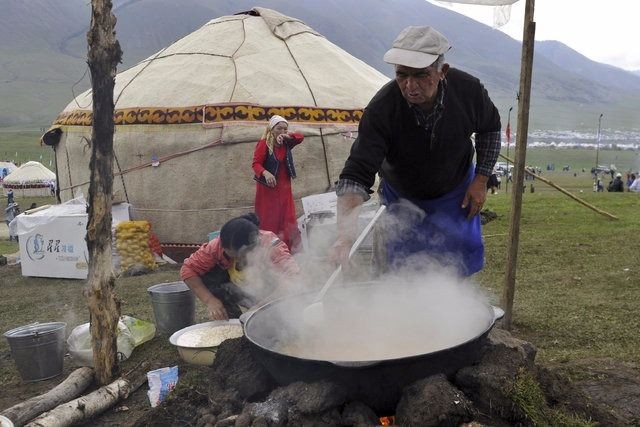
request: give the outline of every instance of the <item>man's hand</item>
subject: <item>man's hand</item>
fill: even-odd
[[[337,204],[337,226],[338,236],[336,242],[331,248],[328,257],[329,261],[335,264],[340,264],[344,267],[348,268],[349,254],[351,247],[354,243],[357,230],[357,223],[360,207],[364,201],[360,195],[351,193],[338,197]]]
[[[344,268],[344,266],[348,266],[349,258],[349,253],[354,242],[346,236],[340,236],[336,241],[330,250],[328,260],[333,264],[341,264]]]
[[[205,303],[209,312],[211,319],[216,320],[228,320],[228,315],[225,309],[223,303],[219,299],[212,295]]]
[[[461,207],[464,209],[468,209],[467,219],[470,219],[479,214],[483,206],[486,199],[486,188],[488,177],[481,175],[476,175],[472,182],[468,188],[463,199]]]

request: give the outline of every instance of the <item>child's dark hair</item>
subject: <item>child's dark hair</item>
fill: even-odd
[[[259,231],[259,220],[256,214],[252,212],[232,219],[223,225],[220,231],[220,238],[222,247],[231,250],[237,251],[244,247],[249,247],[254,246],[257,242]]]

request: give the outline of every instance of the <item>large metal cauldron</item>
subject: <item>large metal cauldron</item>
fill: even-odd
[[[402,388],[419,379],[438,373],[450,374],[477,361],[487,334],[502,314],[502,310],[491,306],[477,294],[469,291],[468,285],[435,287],[422,284],[369,282],[346,286],[337,286],[327,293],[324,301],[325,323],[318,325],[305,324],[301,313],[317,294],[312,292],[281,298],[261,307],[244,320],[245,337],[254,345],[258,358],[275,379],[282,385],[297,381],[311,382],[326,379],[337,382],[344,386],[350,398],[364,402],[380,413],[393,411],[401,395]]]

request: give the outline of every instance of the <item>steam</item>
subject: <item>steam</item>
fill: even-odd
[[[457,277],[455,268],[448,268],[431,259],[416,257],[411,262],[413,270],[407,268],[380,276],[374,281],[355,282],[339,283],[326,295],[323,304],[325,309],[324,320],[321,324],[310,326],[303,321],[303,311],[314,299],[316,291],[290,296],[270,305],[255,318],[251,328],[263,341],[268,348],[295,357],[318,360],[353,362],[385,360],[425,354],[449,348],[476,338],[488,330],[493,323],[493,312],[486,296],[472,279]]]
[[[270,304],[256,313],[248,322],[247,331],[266,347],[277,352],[300,358],[341,362],[362,362],[394,359],[430,353],[456,346],[479,337],[493,325],[494,315],[488,297],[472,278],[460,276],[461,259],[455,254],[430,254],[419,252],[403,257],[401,265],[388,266],[383,262],[386,258],[384,251],[390,241],[404,241],[419,238],[434,240],[447,238],[446,226],[427,236],[416,236],[413,225],[422,221],[426,213],[405,199],[391,206],[380,220],[343,276],[326,295],[323,301],[324,319],[318,326],[303,322],[303,312],[313,301],[335,267],[327,262],[327,256],[337,237],[335,216],[326,214],[309,229],[309,249],[294,257],[302,270],[302,276],[288,286],[289,295]],[[247,281],[253,286],[267,286],[266,281],[278,277],[274,272],[268,272],[262,255],[253,253],[248,272],[260,272]],[[377,208],[375,204],[369,207],[364,206],[357,219],[358,229],[362,230]],[[288,280],[280,275],[277,280]]]

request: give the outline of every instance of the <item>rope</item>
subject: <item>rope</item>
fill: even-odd
[[[116,162],[117,167],[120,174],[122,184],[125,195],[126,202],[129,203],[129,200],[127,191],[123,175],[122,174],[122,170],[119,163],[118,159],[114,151],[113,155]]]
[[[214,141],[203,146],[179,152],[168,155],[157,160],[160,162],[163,162],[199,151],[209,148],[217,146],[223,144],[222,138]],[[146,168],[151,166],[153,162],[148,162],[128,169],[122,170],[114,174],[114,176],[121,176],[128,173]],[[62,188],[61,191],[71,189],[73,195],[73,189],[81,186],[89,184],[89,180],[79,184],[75,184],[68,187]]]
[[[142,208],[132,207],[132,209],[136,211],[153,212],[190,212],[213,211],[219,211],[221,212],[233,210],[253,210],[255,206],[242,206],[238,207],[234,207],[212,208],[190,209],[171,209],[149,208]]]

